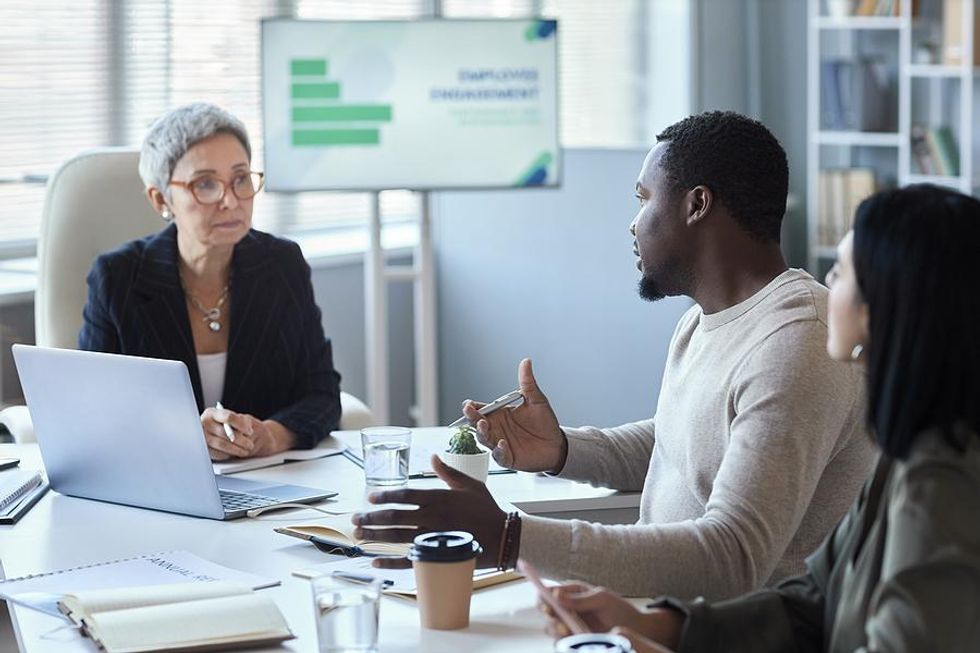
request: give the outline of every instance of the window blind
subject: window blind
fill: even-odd
[[[38,0],[29,4],[9,2],[0,3],[0,62],[0,241],[8,245],[29,242],[36,237],[44,191],[43,183],[22,183],[25,177],[48,174],[61,161],[84,149],[106,144],[111,134],[105,118],[109,106],[108,5],[100,0],[79,0],[69,4],[56,0]]]
[[[408,19],[431,14],[432,0],[78,0],[68,5],[59,0],[34,0],[27,9],[21,3],[0,3],[0,49],[2,92],[0,99],[0,250],[30,247],[36,237],[44,191],[43,180],[65,160],[85,149],[110,145],[138,146],[152,121],[171,107],[193,101],[211,101],[230,110],[247,124],[253,147],[253,168],[263,170],[260,83],[260,19],[286,15],[312,19]],[[643,66],[642,42],[645,34],[641,0],[596,3],[585,0],[442,0],[442,12],[446,18],[531,16],[535,11],[560,20],[561,128],[564,147],[647,145],[644,120],[647,76]],[[295,235],[363,224],[371,208],[368,194],[312,192],[292,195],[261,193],[255,203],[255,224],[260,229]],[[386,222],[415,217],[420,207],[418,194],[398,190],[382,193],[382,212]]]

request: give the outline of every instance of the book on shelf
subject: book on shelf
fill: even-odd
[[[854,14],[858,16],[899,16],[901,11],[901,0],[860,0],[855,9]]]
[[[111,653],[133,653],[143,651],[201,651],[263,645],[273,645],[294,638],[282,614],[270,597],[257,594],[247,585],[224,582],[186,583],[75,592],[63,596],[58,604],[61,611],[102,650]]]
[[[937,157],[940,162],[940,168],[943,174],[950,176],[958,176],[960,172],[959,165],[959,150],[955,139],[949,126],[941,126],[930,130],[931,139],[930,144],[931,149],[934,149]]]
[[[958,66],[971,56],[965,51],[964,36],[964,2],[973,0],[944,0],[943,7],[942,27],[943,31],[942,48],[942,60],[945,65]],[[980,13],[975,6],[974,12],[972,66],[980,66]]]
[[[929,147],[927,136],[928,129],[922,125],[912,125],[910,132],[910,142],[911,158],[915,165],[915,170],[918,174],[927,175],[933,175],[938,174],[936,165]]]
[[[958,176],[960,171],[959,158],[959,148],[955,137],[948,126],[929,127],[919,124],[911,126],[910,135],[910,146],[915,172],[925,175],[950,176]]]
[[[818,177],[818,201],[817,234],[818,244],[822,246],[835,246],[851,227],[854,214],[860,202],[875,192],[876,188],[874,173],[870,168],[846,168],[844,169],[825,169],[820,171]]]
[[[893,131],[895,127],[893,118],[894,96],[894,86],[886,62],[881,58],[868,57],[855,61],[844,59],[826,59],[821,62],[821,123],[826,130],[853,130],[871,132]]]
[[[833,130],[843,130],[847,128],[847,118],[841,96],[841,89],[840,79],[845,73],[839,69],[847,63],[839,60],[826,59],[820,62],[821,72],[820,76],[821,90],[821,123],[824,129]]]

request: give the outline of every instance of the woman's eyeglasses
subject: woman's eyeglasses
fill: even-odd
[[[215,176],[205,176],[199,177],[189,182],[170,181],[170,185],[188,188],[198,203],[206,205],[215,204],[221,202],[229,188],[235,197],[241,200],[247,200],[252,198],[262,189],[264,182],[264,173],[251,171],[251,172],[236,174],[229,183]]]

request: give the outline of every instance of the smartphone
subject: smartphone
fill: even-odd
[[[6,469],[18,466],[20,461],[18,458],[12,457],[0,457],[0,470]]]
[[[549,606],[554,613],[564,624],[572,634],[581,634],[590,632],[589,626],[576,614],[567,610],[557,602],[549,590],[545,587],[533,566],[520,559],[517,564],[517,570],[527,578],[537,590],[540,598]]]

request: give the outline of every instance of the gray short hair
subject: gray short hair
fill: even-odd
[[[251,148],[245,126],[238,118],[217,106],[209,103],[198,102],[185,105],[168,112],[153,123],[143,141],[139,162],[139,173],[146,187],[154,186],[168,195],[168,187],[176,164],[193,145],[218,133],[229,133],[238,138],[251,162]]]

